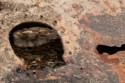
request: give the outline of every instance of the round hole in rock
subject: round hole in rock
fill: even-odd
[[[35,69],[42,69],[46,67],[55,68],[55,67],[59,67],[66,64],[64,61],[62,56],[63,56],[64,51],[62,42],[60,37],[55,29],[54,29],[50,26],[46,24],[39,22],[24,22],[16,26],[10,31],[9,36],[10,43],[14,52],[19,58],[24,59],[25,63],[27,66],[26,68],[30,70]]]

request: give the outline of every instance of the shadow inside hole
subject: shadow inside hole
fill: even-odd
[[[55,31],[52,27],[46,24],[39,22],[26,22],[22,23],[16,26],[10,31],[9,36],[10,43],[14,52],[19,58],[24,59],[26,66],[27,64],[27,69],[31,70],[34,69],[42,69],[46,67],[55,68],[55,67],[59,67],[66,64],[64,61],[62,55],[63,57],[64,52],[63,45],[60,37],[57,32],[56,30],[56,33],[55,33],[57,37],[54,37],[54,40],[52,37],[49,38],[50,35],[51,37],[51,34],[48,36],[47,34],[48,34],[47,30],[53,33],[53,31]],[[38,31],[43,29],[45,29],[42,31],[46,31],[45,30],[47,31],[43,34],[42,33],[41,31],[40,34],[41,34],[38,38],[39,33],[37,34],[36,40],[33,41],[32,39],[30,42],[34,43],[34,42],[35,41],[35,43],[38,42],[42,42],[43,41],[38,39],[40,38],[39,37],[42,38],[43,40],[46,39],[47,39],[47,43],[46,40],[43,44],[39,45],[41,44],[37,45],[35,44],[33,45],[28,47],[27,42],[29,42],[28,38],[30,37],[30,34],[32,35],[32,33],[31,33],[29,34],[28,35],[26,39],[24,35],[21,36],[24,36],[24,39],[16,38],[21,40],[17,42],[17,44],[15,44],[16,39],[14,35],[17,32],[21,34],[24,32],[22,31],[29,31],[29,30],[33,32],[32,29],[32,27],[38,28]],[[23,47],[23,43],[20,47],[19,45],[18,47],[18,42],[25,43],[26,43]],[[24,40],[26,41],[23,41]],[[24,42],[21,42],[22,41]]]
[[[125,49],[125,44],[122,44],[121,47],[112,46],[100,45],[97,46],[96,49],[100,55],[101,54],[106,53],[110,55],[117,53],[119,51],[124,51]]]

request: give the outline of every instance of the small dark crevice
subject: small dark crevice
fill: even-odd
[[[45,16],[42,15],[40,15],[40,19],[41,19]]]
[[[72,53],[70,50],[69,54],[71,55]]]
[[[69,41],[66,41],[67,44],[69,44]]]
[[[3,5],[0,1],[0,11],[3,10]]]
[[[84,70],[81,66],[80,70]]]
[[[55,19],[54,23],[57,24],[57,21]]]
[[[97,46],[96,49],[97,50],[99,54],[108,53],[110,55],[117,53],[119,51],[124,51],[125,49],[125,44],[122,44],[121,47],[113,46],[100,45]]]

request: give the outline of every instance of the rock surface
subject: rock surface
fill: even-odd
[[[47,43],[52,40],[59,38],[59,36],[55,30],[48,29],[40,27],[33,27],[29,29],[26,29],[20,30],[14,33],[13,34],[14,38],[14,42],[16,46],[23,47],[36,47]]]
[[[125,21],[124,17],[125,7],[125,0],[60,0],[5,0],[0,0],[0,78],[1,83],[37,83],[35,82],[42,83],[40,82],[47,83],[125,83],[125,60],[124,51],[120,51],[110,56],[109,57],[107,53],[103,54],[103,57],[97,53],[96,46],[100,44],[111,46],[120,46],[125,43],[124,35],[125,37],[124,31]],[[27,77],[25,70],[23,73],[16,73],[16,69],[19,65],[23,65],[23,61],[17,57],[12,48],[10,42],[9,38],[9,34],[12,29],[19,24],[23,22],[29,22],[31,21],[46,23],[54,28],[58,33],[62,40],[64,47],[64,53],[63,57],[66,63],[66,65],[56,68],[46,68],[42,70],[38,71],[34,74],[34,71],[30,70]],[[112,59],[116,57],[120,61],[118,64],[110,63],[105,62],[106,59]]]

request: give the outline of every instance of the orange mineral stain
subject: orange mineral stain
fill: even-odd
[[[117,74],[119,78],[119,83],[125,83],[125,65],[121,64],[117,65],[112,67],[114,68],[112,68]]]
[[[115,65],[119,64],[119,59],[115,58],[108,58],[108,55],[106,54],[99,54],[97,50],[96,49],[96,54],[98,54],[101,60],[106,63],[111,64],[117,64]]]
[[[110,4],[108,0],[105,0],[104,3],[108,9],[109,8],[112,12],[115,12],[115,10],[111,4]]]
[[[90,22],[89,18],[85,15],[83,15],[83,19],[88,22]]]

